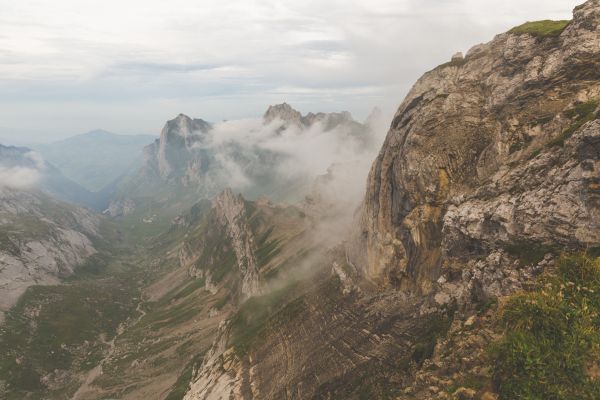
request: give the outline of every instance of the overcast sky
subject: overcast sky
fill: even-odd
[[[215,0],[0,0],[0,141],[19,143],[51,140],[99,128],[119,133],[158,133],[166,120],[181,112],[211,121],[260,116],[269,104],[286,101],[303,112],[348,110],[362,120],[374,105],[392,113],[414,81],[425,71],[448,60],[451,56],[527,20],[548,19],[570,19],[572,8],[583,0]]]

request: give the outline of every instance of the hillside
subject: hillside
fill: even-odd
[[[47,193],[60,200],[93,208],[98,200],[96,196],[78,184],[64,176],[60,170],[50,163],[45,160],[40,154],[26,147],[5,146],[0,144],[0,186],[15,186],[19,188],[24,187],[26,188],[35,187]]]
[[[99,218],[87,210],[57,201],[42,193],[35,191],[14,189],[0,186],[0,321],[29,286],[41,284],[56,284],[71,275],[76,267],[84,263],[88,257],[97,252],[92,242],[99,237]]]

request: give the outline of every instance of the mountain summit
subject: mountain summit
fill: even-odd
[[[156,171],[161,178],[167,179],[178,170],[184,167],[192,156],[194,146],[200,146],[203,142],[204,135],[212,129],[212,125],[201,119],[193,119],[183,114],[179,114],[175,119],[167,121],[161,132],[159,139],[150,145],[144,148],[144,156],[146,164]]]
[[[320,124],[323,130],[328,131],[337,128],[348,128],[356,131],[357,135],[361,129],[364,130],[364,127],[353,119],[351,114],[347,111],[326,113],[322,112],[315,113],[311,112],[303,115],[288,104],[284,102],[285,103],[269,106],[263,117],[264,124],[269,124],[278,121],[282,123],[282,128],[286,126],[293,126],[305,129],[309,128],[315,124]]]

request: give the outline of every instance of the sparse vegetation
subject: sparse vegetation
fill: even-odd
[[[285,287],[271,292],[265,295],[251,298],[245,302],[231,320],[231,344],[239,356],[244,355],[250,348],[256,339],[260,337],[260,333],[267,327],[267,323],[269,319],[279,313],[288,320],[292,318],[295,313],[302,309],[302,300],[290,301],[287,305],[285,301],[292,298],[292,293],[297,284],[293,283]]]
[[[453,384],[445,390],[450,394],[454,394],[458,389],[462,387],[477,390],[483,389],[484,383],[480,377],[474,376],[469,375],[464,378],[458,382],[453,383]]]
[[[560,135],[548,142],[548,146],[564,146],[565,141],[569,138],[586,123],[598,117],[598,114],[594,112],[598,108],[600,101],[595,99],[577,105],[572,109],[565,112],[566,116],[574,120],[568,128],[563,131]]]
[[[570,20],[561,20],[557,21],[549,20],[543,20],[539,21],[527,22],[511,29],[508,33],[520,35],[528,34],[533,36],[542,38],[559,36],[569,24]]]
[[[544,279],[537,291],[513,295],[501,310],[500,322],[506,333],[503,339],[494,345],[490,352],[493,371],[493,378],[502,399],[546,399],[567,400],[600,398],[600,377],[597,372],[600,355],[600,259],[594,259],[584,255],[575,255],[561,258],[555,274]]]
[[[525,135],[525,137],[511,144],[510,148],[509,149],[509,154],[519,151],[525,148],[531,144],[532,140],[533,139],[529,136]]]
[[[228,295],[221,298],[215,302],[213,306],[214,306],[215,309],[220,310],[231,300],[231,296],[229,295]]]
[[[102,283],[83,283],[55,286],[31,286],[7,315],[4,328],[0,331],[0,375],[6,379],[10,398],[21,399],[25,392],[45,390],[40,378],[51,371],[71,368],[76,363],[83,370],[93,367],[101,357],[104,345],[96,340],[102,334],[107,339],[115,335],[119,324],[129,316],[134,308],[131,293],[123,286],[114,282]]]
[[[171,389],[165,400],[182,400],[189,386],[190,381],[191,381],[194,368],[198,367],[201,363],[203,358],[203,353],[194,357],[186,366]]]
[[[542,260],[547,253],[555,254],[558,251],[554,248],[543,243],[525,242],[522,243],[512,244],[506,247],[505,249],[510,255],[519,259],[521,265],[529,265],[536,264]]]
[[[411,356],[412,360],[418,365],[422,365],[425,360],[432,357],[438,338],[445,336],[452,322],[452,318],[454,314],[455,309],[451,307],[444,311],[446,313],[432,315],[425,324],[418,342],[416,343]]]

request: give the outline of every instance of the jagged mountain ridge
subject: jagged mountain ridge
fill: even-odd
[[[320,135],[327,135],[340,143],[338,152],[346,151],[358,154],[369,152],[376,142],[377,112],[364,124],[354,121],[348,113],[310,113],[305,117],[286,103],[269,107],[260,123],[228,127],[227,123],[214,126],[201,119],[194,119],[182,114],[165,124],[159,139],[144,149],[145,163],[139,172],[122,182],[108,212],[113,216],[130,214],[137,208],[143,208],[148,201],[154,201],[156,206],[172,201],[183,203],[189,208],[199,197],[208,199],[227,187],[231,187],[252,199],[265,195],[275,200],[298,201],[310,190],[310,186],[315,178],[314,174],[306,174],[303,168],[293,168],[298,162],[285,140],[296,140],[303,135],[311,135],[312,140]],[[269,142],[275,138],[284,148],[270,147]],[[295,122],[289,115],[299,115],[302,119]],[[174,214],[181,213],[186,207],[180,207]],[[177,200],[171,197],[177,191]]]

